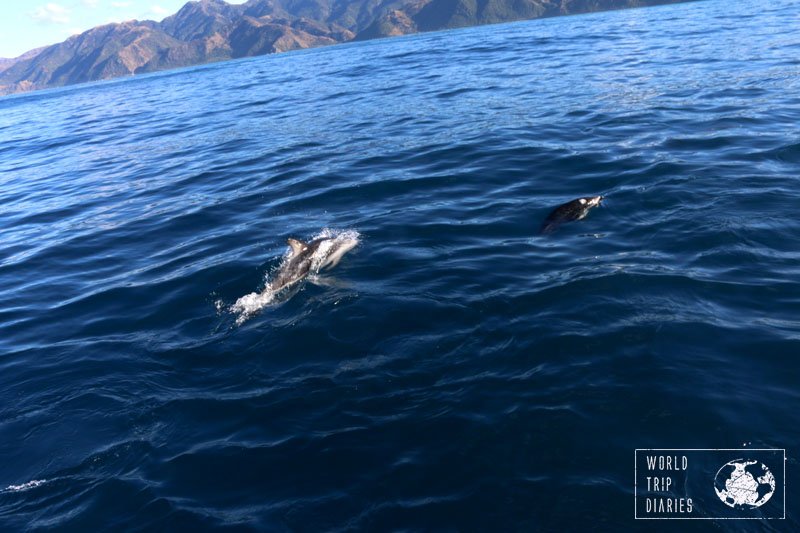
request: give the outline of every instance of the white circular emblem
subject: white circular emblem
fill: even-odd
[[[773,496],[776,486],[775,479],[772,473],[766,465],[757,461],[750,461],[742,459],[736,459],[725,464],[718,471],[715,477],[714,486],[716,492],[721,501],[730,507],[737,509],[753,509],[763,505]]]

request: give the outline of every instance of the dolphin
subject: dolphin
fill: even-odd
[[[605,196],[595,196],[591,197],[585,197],[576,199],[556,207],[546,218],[543,222],[539,232],[543,234],[552,232],[562,223],[570,221],[581,220],[587,216],[589,210],[601,204]]]
[[[358,244],[358,240],[354,239],[331,237],[322,237],[306,243],[298,239],[290,238],[286,241],[290,247],[289,253],[284,260],[269,286],[273,292],[277,292],[304,279],[310,274],[315,274],[324,268],[331,268],[336,266],[344,255]]]
[[[307,242],[292,238],[288,239],[289,248],[280,265],[263,291],[250,293],[238,298],[229,310],[238,314],[236,324],[241,325],[256,312],[277,301],[278,295],[291,297],[291,292],[282,290],[295,286],[310,275],[316,275],[321,269],[335,267],[345,254],[359,244],[359,233],[353,230],[339,231],[324,230],[322,236]]]

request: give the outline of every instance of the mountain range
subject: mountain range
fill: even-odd
[[[250,0],[243,4],[233,5],[221,0],[201,0],[187,3],[176,13],[159,22],[134,20],[95,27],[60,43],[30,51],[14,59],[0,59],[0,94],[8,94],[231,59],[334,44],[354,40],[362,40],[420,32],[537,18],[680,2],[686,0]]]

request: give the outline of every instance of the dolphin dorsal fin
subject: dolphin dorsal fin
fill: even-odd
[[[286,240],[292,251],[292,255],[295,255],[303,251],[307,248],[306,244],[299,240],[291,238]]]

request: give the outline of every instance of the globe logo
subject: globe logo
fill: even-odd
[[[714,487],[718,496],[723,503],[735,509],[755,509],[765,504],[773,496],[776,486],[775,477],[766,465],[757,461],[749,461],[741,459],[737,459],[727,463],[720,468],[715,476]]]

